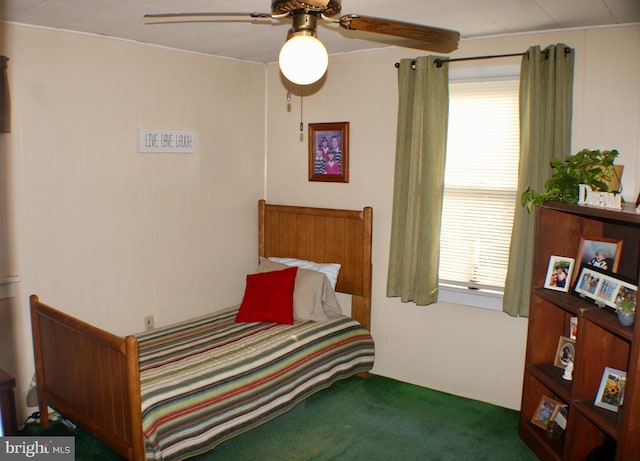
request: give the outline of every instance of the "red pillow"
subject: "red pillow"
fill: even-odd
[[[244,297],[235,320],[237,322],[268,322],[286,324],[293,324],[293,297],[297,267],[292,267],[284,270],[247,275]]]

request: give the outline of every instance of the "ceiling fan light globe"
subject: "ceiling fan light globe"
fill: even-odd
[[[328,54],[326,49],[322,43],[316,37],[305,35],[291,37],[283,46],[279,55],[279,63],[282,74],[291,82],[300,85],[308,85],[317,82],[326,72],[328,65]]]

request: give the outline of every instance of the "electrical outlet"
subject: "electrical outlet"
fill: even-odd
[[[145,331],[149,331],[154,329],[154,317],[152,316],[146,316],[145,318],[144,316],[145,330]]]

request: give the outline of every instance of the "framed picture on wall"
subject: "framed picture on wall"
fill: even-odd
[[[333,123],[310,123],[308,133],[309,160],[308,161],[309,181],[334,182],[349,183],[349,122],[335,122]]]

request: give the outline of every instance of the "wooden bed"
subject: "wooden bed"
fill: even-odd
[[[142,424],[140,372],[138,339],[134,336],[120,337],[69,316],[40,302],[37,295],[32,295],[30,300],[38,395],[42,426],[48,426],[48,405],[127,459],[140,460],[145,459],[145,446]],[[369,330],[371,307],[371,253],[372,209],[368,207],[361,210],[339,210],[266,204],[265,200],[259,200],[259,255],[263,257],[278,256],[342,264],[335,291],[352,294],[352,317]]]

